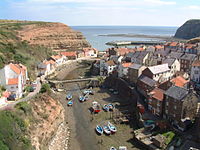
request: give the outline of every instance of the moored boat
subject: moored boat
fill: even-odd
[[[73,105],[73,101],[71,99],[68,103],[68,106],[72,106]]]
[[[103,107],[104,112],[105,111],[109,111],[109,108],[107,104],[104,104]]]
[[[109,109],[109,111],[113,111],[114,107],[114,105],[110,103],[110,104],[107,105],[107,106]]]
[[[101,135],[103,134],[103,128],[101,126],[97,125],[96,128],[96,132]]]
[[[110,150],[118,150],[114,147],[111,147]]]
[[[84,96],[79,96],[79,100],[80,102],[84,102],[86,100]]]
[[[108,135],[112,134],[111,133],[111,132],[108,126],[106,125],[104,125],[103,128],[104,133]]]
[[[94,101],[92,104],[92,111],[95,113],[99,113],[101,110],[100,104],[98,102]]]
[[[67,94],[66,98],[67,100],[71,100],[72,98],[72,94]]]
[[[117,132],[117,129],[114,125],[109,122],[108,121],[108,126],[109,130],[113,133]]]

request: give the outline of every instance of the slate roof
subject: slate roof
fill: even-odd
[[[148,68],[153,74],[157,74],[165,72],[170,70],[168,66],[168,64],[160,64],[162,65],[158,65],[149,67]]]
[[[162,61],[164,62],[162,62],[163,64],[166,63],[169,65],[167,66],[172,66],[176,59],[174,58],[168,58]]]
[[[187,60],[191,60],[191,61],[195,59],[196,57],[196,55],[194,54],[186,54],[188,53],[184,54],[185,55],[181,56],[181,59]]]
[[[138,64],[132,64],[129,68],[135,69],[139,69],[142,65]]]
[[[137,79],[148,85],[152,87],[156,85],[156,81],[146,76],[142,75]]]
[[[177,100],[181,100],[188,95],[188,90],[180,87],[174,86],[170,87],[165,93],[165,95],[166,95],[173,98]]]
[[[169,55],[170,58],[173,58],[180,59],[183,54],[184,56],[184,53],[175,52],[171,52]]]

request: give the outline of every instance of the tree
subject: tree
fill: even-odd
[[[41,93],[49,92],[48,93],[50,92],[50,85],[46,83],[47,84],[42,84],[42,86],[40,92]]]

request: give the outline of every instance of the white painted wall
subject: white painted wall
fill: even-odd
[[[200,83],[200,66],[192,66],[191,71],[191,75],[190,76],[191,80],[197,83]]]

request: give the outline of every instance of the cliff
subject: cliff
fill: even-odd
[[[64,110],[61,104],[56,100],[52,98],[46,94],[42,94],[44,95],[39,95],[31,101],[27,103],[28,102],[23,102],[16,105],[15,109],[7,111],[1,111],[0,114],[0,149],[3,150],[41,150],[47,150],[52,137],[56,134],[60,124],[64,123]]]
[[[61,23],[57,23],[33,21],[27,21],[5,20],[0,20],[0,69],[7,63],[11,61],[18,62],[22,63],[28,67],[30,74],[34,74],[35,67],[36,63],[41,61],[53,54],[52,50],[77,50],[84,47],[89,47],[90,45],[81,33],[73,30],[66,25]]]
[[[200,20],[196,19],[191,19],[193,20],[190,20],[185,23],[179,28],[177,30],[175,34],[175,38],[186,39],[190,39],[195,38],[200,36]]]

